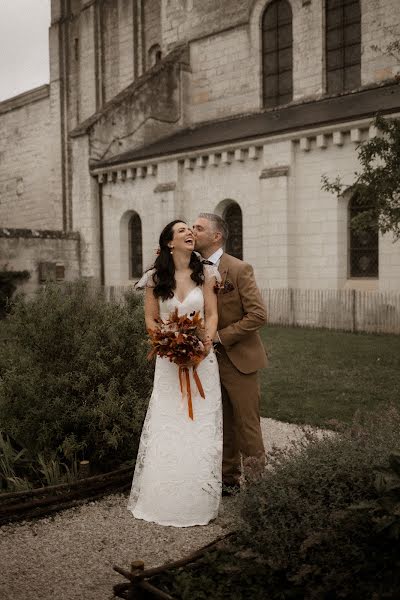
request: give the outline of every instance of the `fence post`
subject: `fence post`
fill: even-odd
[[[357,332],[357,323],[356,304],[356,291],[357,290],[353,289],[351,290],[352,294],[352,332]]]
[[[294,290],[293,288],[289,288],[289,322],[292,327],[295,323],[295,318],[294,299]]]

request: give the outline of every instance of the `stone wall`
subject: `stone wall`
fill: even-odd
[[[256,0],[249,4],[249,15],[242,24],[222,32],[230,14],[228,9],[220,19],[216,12],[210,11],[215,19],[213,27],[199,39],[195,39],[196,29],[185,30],[182,24],[176,25],[182,36],[191,39],[190,50],[192,73],[190,88],[188,113],[191,121],[199,122],[263,109],[262,92],[262,57],[260,24],[263,12],[268,3],[264,0]],[[321,2],[305,3],[301,0],[291,0],[293,15],[293,101],[318,99],[326,93],[324,54],[325,36],[323,7]],[[398,37],[400,25],[400,8],[397,0],[361,0],[362,20],[362,53],[361,76],[362,85],[375,85],[394,77],[400,70],[400,62],[393,57],[386,56],[383,51],[387,44]],[[243,2],[242,11],[238,10],[237,17],[244,16]],[[372,49],[373,45],[381,46],[382,50]],[[233,5],[230,1],[225,7]],[[181,14],[176,6],[174,10]],[[219,8],[225,3],[218,3]]]
[[[126,285],[128,260],[127,216],[135,210],[143,221],[144,267],[149,266],[154,258],[154,251],[159,233],[164,225],[174,218],[182,218],[192,224],[200,211],[221,213],[232,200],[240,205],[243,217],[243,258],[254,266],[260,288],[342,289],[383,290],[400,289],[400,243],[392,244],[391,236],[381,236],[379,242],[379,279],[351,279],[348,270],[348,197],[341,199],[321,190],[321,176],[326,173],[332,180],[339,172],[346,184],[352,185],[358,165],[356,145],[376,134],[367,119],[350,125],[330,125],[315,131],[287,134],[268,139],[231,144],[209,150],[190,152],[175,159],[153,160],[151,169],[145,166],[131,167],[131,177],[124,178],[112,173],[105,174],[104,192],[106,283],[112,285]]]
[[[0,268],[11,270],[28,270],[31,274],[31,278],[18,287],[26,293],[32,293],[40,284],[41,263],[48,263],[57,268],[58,281],[74,281],[80,277],[79,235],[75,233],[64,234],[57,231],[40,231],[24,229],[11,229],[1,228],[0,233]],[[50,271],[44,269],[41,273]]]
[[[51,106],[49,96],[49,86],[44,86],[0,103],[0,226],[20,228],[29,226],[33,228],[54,229],[62,228],[61,186],[60,175],[56,166],[55,157],[60,146],[60,139],[55,138],[51,114]]]
[[[173,132],[182,125],[184,116],[181,105],[182,85],[182,73],[186,68],[187,59],[185,51],[176,50],[162,64],[160,63],[125,90],[100,112],[72,133],[72,137],[89,133],[91,158],[95,160],[106,159],[130,149],[152,142]]]
[[[248,20],[249,8],[252,4],[251,0],[221,0],[217,2],[213,0],[171,0],[163,3],[162,25],[163,29],[163,46],[167,50],[179,43],[214,34],[218,31],[232,27]]]
[[[102,67],[104,98],[105,103],[109,100],[119,91],[119,62],[118,17],[118,3],[113,0],[103,0],[102,7],[101,26],[102,44],[103,58]]]
[[[161,0],[146,0],[144,4],[144,49],[146,65],[147,70],[152,66],[151,58],[149,55],[149,50],[156,44],[161,47],[162,42],[161,25]]]

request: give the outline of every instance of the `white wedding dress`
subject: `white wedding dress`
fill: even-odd
[[[187,399],[182,399],[177,365],[164,358],[156,357],[154,385],[142,432],[128,507],[136,518],[168,526],[183,527],[206,524],[217,516],[221,497],[222,481],[222,404],[218,365],[213,349],[199,365],[197,371],[204,390],[205,399],[200,396],[190,370],[194,420],[189,419]],[[204,319],[204,300],[202,287],[198,286],[189,292],[182,303],[175,297],[166,301],[159,300],[160,317],[165,320],[177,307],[179,315],[199,311]],[[145,277],[144,285],[150,285],[152,270]]]

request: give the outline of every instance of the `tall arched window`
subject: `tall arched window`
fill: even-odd
[[[352,278],[378,278],[379,272],[379,245],[378,228],[374,227],[361,231],[357,231],[351,227],[351,220],[358,215],[368,209],[356,192],[349,202],[348,214],[349,232],[348,236],[349,250],[349,276]]]
[[[263,102],[265,107],[274,107],[285,104],[291,101],[293,97],[293,48],[292,25],[292,11],[288,0],[274,0],[267,6],[262,19],[262,50],[263,72]]]
[[[354,90],[361,85],[361,13],[359,0],[326,0],[326,70],[327,92],[331,94]]]
[[[128,224],[129,240],[129,278],[140,278],[143,273],[142,244],[142,227],[141,220],[138,214],[134,213],[130,219]]]
[[[241,208],[237,203],[232,201],[225,209],[222,216],[228,225],[229,235],[225,249],[227,253],[239,259],[243,260],[243,237],[242,214]]]

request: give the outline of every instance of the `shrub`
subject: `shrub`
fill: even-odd
[[[328,435],[321,439],[309,432],[305,441],[294,443],[288,450],[275,450],[269,460],[269,468],[262,480],[252,485],[240,496],[242,519],[234,537],[222,547],[188,566],[157,577],[154,582],[175,598],[195,600],[251,599],[258,600],[335,600],[341,598],[356,600],[378,600],[400,598],[400,455],[393,450],[399,445],[400,414],[391,409],[387,414],[371,416],[363,422],[355,421],[353,426],[335,435]]]
[[[391,598],[400,596],[400,577],[390,579],[400,564],[400,545],[393,541],[394,522],[396,509],[400,510],[400,502],[390,505],[387,501],[389,493],[382,481],[382,467],[389,485],[395,475],[390,475],[390,462],[395,465],[394,450],[399,446],[400,416],[393,408],[389,413],[369,418],[365,423],[355,422],[352,427],[336,436],[329,436],[320,441],[313,435],[308,435],[307,443],[297,444],[287,451],[275,451],[270,462],[271,469],[259,483],[255,484],[243,498],[243,526],[240,534],[241,542],[261,556],[280,581],[284,572],[284,589],[300,589],[305,598]]]
[[[0,427],[32,455],[42,454],[45,459],[52,458],[56,449],[61,458],[69,460],[71,465],[75,457],[88,459],[102,471],[135,457],[144,416],[152,384],[152,367],[146,359],[147,349],[142,300],[135,292],[128,294],[124,304],[107,303],[99,292],[82,282],[62,287],[54,285],[43,287],[32,300],[17,299],[8,318],[9,335],[14,340],[0,350]]]
[[[30,272],[26,270],[20,271],[14,271],[3,268],[0,272],[0,319],[4,318],[6,314],[11,308],[12,304],[11,299],[16,289],[19,282],[26,280],[30,278]]]

